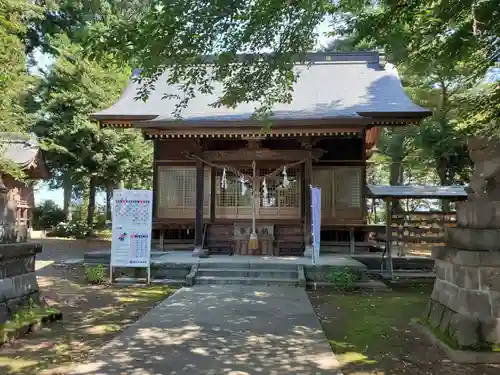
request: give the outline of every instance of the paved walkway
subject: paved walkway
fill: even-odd
[[[71,375],[172,375],[183,374],[224,375],[277,375],[286,374],[337,375],[338,363],[331,350],[304,290],[298,288],[234,286],[197,286],[181,290],[152,310],[135,324],[123,332],[109,343],[93,358],[93,362],[79,366]]]

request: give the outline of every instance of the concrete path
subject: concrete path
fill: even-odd
[[[123,332],[100,350],[90,363],[78,366],[70,375],[175,375],[179,374],[234,375],[328,374],[333,375],[339,374],[337,361],[331,350],[304,290],[290,287],[229,286],[198,286],[182,289],[148,313],[135,324]]]

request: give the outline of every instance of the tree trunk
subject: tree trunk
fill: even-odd
[[[66,220],[66,222],[71,222],[72,220],[71,200],[73,188],[72,182],[70,178],[66,177],[64,180],[63,185],[63,191],[64,189],[63,196],[64,194],[63,199],[64,199],[63,204],[63,208]]]
[[[88,234],[90,237],[93,233],[93,220],[95,208],[96,188],[96,176],[95,178],[94,176],[90,178],[89,189],[89,200],[87,214],[87,224],[89,228],[89,230]]]
[[[111,206],[112,197],[113,191],[112,185],[108,182],[107,184],[106,182],[106,220],[111,220],[112,215]]]
[[[446,164],[448,160],[443,160],[440,162],[438,162],[436,169],[440,182],[441,186],[447,186],[451,185],[451,182],[449,176],[448,169]],[[449,213],[450,211],[450,201],[447,199],[442,199],[441,201],[441,205],[443,213]]]

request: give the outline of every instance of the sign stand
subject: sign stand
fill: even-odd
[[[113,284],[113,269],[117,267],[132,268],[146,268],[147,272],[147,277],[146,281],[149,285],[151,281],[150,259],[151,254],[152,214],[152,192],[148,190],[132,190],[122,189],[113,191],[112,208],[112,236],[110,270],[110,284]]]
[[[311,204],[312,226],[313,249],[312,254],[312,262],[314,269],[314,288],[316,291],[316,265],[319,260],[320,252],[320,244],[321,222],[321,189],[310,185],[311,193]]]

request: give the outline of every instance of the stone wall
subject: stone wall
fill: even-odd
[[[434,250],[436,277],[433,293],[423,317],[429,326],[439,331],[450,339],[458,346],[462,348],[479,348],[500,343],[500,252],[486,251],[470,251],[447,247],[441,247]]]
[[[11,316],[32,299],[34,303],[40,303],[39,291],[35,271],[35,262],[36,254],[41,252],[42,248],[40,245],[27,243],[19,243],[15,244],[0,244],[0,324],[11,318]]]

